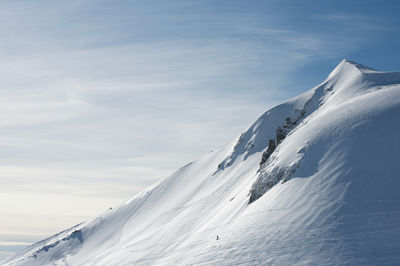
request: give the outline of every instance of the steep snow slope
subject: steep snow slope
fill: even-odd
[[[400,73],[384,73],[344,60],[319,86],[264,113],[236,140],[224,149],[209,154],[183,168],[119,207],[104,213],[92,220],[74,227],[29,247],[2,264],[6,265],[69,265],[226,264],[312,264],[316,265],[337,264],[400,264],[400,176],[398,168],[400,159]],[[276,140],[276,149],[262,162],[262,156],[268,148],[269,140]],[[278,127],[284,131],[283,139],[277,136]]]

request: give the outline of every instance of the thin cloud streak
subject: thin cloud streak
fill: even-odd
[[[28,237],[33,232],[41,232],[41,236],[51,234],[89,218],[113,205],[121,203],[179,167],[214,149],[219,148],[240,133],[259,114],[280,101],[294,95],[294,87],[305,86],[287,78],[301,67],[318,60],[335,58],[355,49],[364,36],[345,36],[337,31],[326,34],[310,30],[299,30],[294,26],[282,25],[277,22],[281,14],[272,12],[261,13],[193,1],[168,3],[161,1],[146,4],[135,1],[118,6],[110,1],[91,1],[48,2],[42,3],[5,1],[0,6],[0,34],[3,38],[0,47],[0,194],[0,214],[8,218],[0,222],[0,238],[8,232],[24,234]]]
[[[316,14],[311,16],[312,19],[333,23],[336,25],[347,26],[342,30],[352,30],[375,31],[389,31],[392,29],[386,25],[382,25],[382,21],[375,21],[372,17],[358,14],[334,13],[329,14]]]

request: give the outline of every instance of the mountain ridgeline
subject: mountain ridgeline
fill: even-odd
[[[381,72],[345,59],[316,87],[265,112],[229,145],[185,166],[128,201],[92,219],[32,245],[4,261],[1,265],[240,265],[398,265],[400,261],[400,192],[400,177],[398,169],[400,154],[400,72]]]

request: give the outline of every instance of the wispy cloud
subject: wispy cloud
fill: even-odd
[[[108,1],[93,0],[60,2],[44,1],[39,4],[27,1],[5,1],[0,4],[0,184],[0,215],[7,218],[0,220],[0,241],[23,241],[13,238],[1,239],[7,233],[28,235],[40,231],[42,236],[72,225],[128,198],[188,162],[211,150],[219,147],[241,132],[258,114],[280,101],[294,94],[294,87],[305,85],[288,78],[294,71],[316,60],[341,57],[360,43],[359,36],[345,36],[337,31],[322,33],[314,28],[300,28],[283,14],[263,6],[270,5],[270,1],[260,4],[266,9],[258,13],[258,7],[236,2],[232,5],[219,5],[212,1],[126,1],[118,3]],[[327,16],[313,15],[313,20],[329,24],[340,23],[353,29],[372,29],[365,18],[346,14],[332,14]]]
[[[386,25],[382,25],[382,22],[368,16],[360,14],[344,13],[329,13],[327,14],[315,14],[310,17],[313,19],[319,21],[329,22],[332,25],[339,26],[343,26],[342,30],[347,31],[351,30],[374,31],[386,31],[391,29]]]

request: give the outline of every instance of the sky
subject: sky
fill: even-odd
[[[126,1],[118,0],[21,1],[5,0],[0,3],[0,259],[28,245],[95,216],[111,207],[127,201],[136,194],[191,161],[230,142],[264,111],[283,101],[310,89],[324,80],[331,70],[344,58],[384,71],[400,71],[400,20],[397,1],[343,1],[295,1],[279,0],[251,1],[171,0]]]

